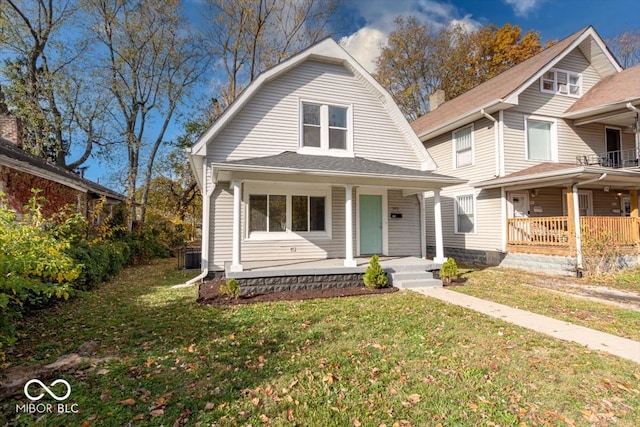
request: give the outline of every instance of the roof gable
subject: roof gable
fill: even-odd
[[[592,64],[598,73],[603,77],[617,73],[621,68],[593,27],[588,27],[573,34],[525,61],[453,99],[444,103],[435,110],[424,115],[412,122],[411,126],[421,139],[429,139],[479,118],[482,111],[491,112],[507,108],[518,103],[518,96],[540,78],[547,71],[552,68],[570,52],[578,48]]]
[[[322,63],[336,64],[342,66],[352,74],[366,90],[372,93],[389,116],[402,135],[421,165],[423,170],[430,170],[435,169],[435,165],[388,92],[354,59],[332,39],[326,39],[288,59],[259,75],[239,96],[220,117],[198,140],[191,150],[192,161],[199,180],[204,172],[198,166],[199,161],[194,161],[193,156],[206,157],[206,148],[243,109],[265,85],[297,67],[306,61],[316,61]]]

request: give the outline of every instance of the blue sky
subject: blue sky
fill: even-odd
[[[370,71],[374,71],[374,61],[382,45],[393,28],[393,20],[397,15],[412,16],[436,29],[456,23],[461,23],[471,29],[490,24],[501,26],[507,23],[518,25],[523,31],[534,30],[540,33],[543,42],[554,39],[561,39],[591,24],[605,40],[612,38],[624,31],[640,28],[640,0],[454,0],[344,0],[342,15],[343,28],[336,37],[347,50]],[[86,177],[117,188],[112,179],[113,170],[93,158],[89,162]],[[202,25],[207,19],[201,12],[202,5],[201,0],[185,0],[186,16],[201,21],[193,25]],[[180,134],[180,126],[174,125],[167,133],[168,139]]]
[[[466,0],[447,1],[441,0],[346,0],[349,11],[347,18],[352,25],[348,28],[341,41],[350,53],[366,67],[371,68],[371,61],[376,55],[379,45],[393,28],[393,18],[399,15],[416,17],[419,21],[428,23],[436,28],[457,22],[473,28],[492,23],[499,26],[509,23],[517,25],[524,31],[534,30],[540,33],[543,42],[554,39],[561,39],[589,25],[593,26],[604,39],[612,38],[626,30],[640,28],[640,1],[636,0]]]

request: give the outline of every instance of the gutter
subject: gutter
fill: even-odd
[[[500,156],[501,158],[499,138],[498,121],[494,117],[487,113],[483,107],[480,112],[484,117],[493,122],[494,132],[494,140],[496,145],[495,148],[495,175],[496,177],[500,176]]]
[[[600,177],[578,182],[572,186],[572,194],[574,210],[574,225],[575,235],[576,251],[577,277],[582,277],[583,265],[581,234],[580,222],[579,207],[579,200],[577,187],[599,181],[603,179],[607,176],[607,173],[603,173]]]
[[[209,274],[209,259],[210,213],[211,199],[216,186],[212,181],[208,187],[207,184],[208,182],[206,161],[203,165],[203,184],[207,187],[205,197],[203,197],[202,226],[202,232],[201,273],[197,276],[189,280],[183,284],[173,286],[174,288],[189,287],[202,280]]]

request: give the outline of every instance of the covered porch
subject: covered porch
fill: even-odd
[[[640,187],[640,174],[638,170],[611,169],[607,167],[556,163],[543,163],[513,174],[481,183],[480,188],[501,188],[503,197],[503,247],[505,253],[523,253],[569,257],[574,258],[577,271],[583,270],[584,251],[599,246],[615,248],[615,253],[623,255],[640,255],[640,225],[638,191]]]
[[[358,257],[374,254],[386,256],[411,255],[426,259],[424,219],[426,215],[433,215],[438,223],[442,223],[439,204],[432,212],[425,212],[424,191],[439,192],[441,187],[460,183],[457,179],[436,174],[429,171],[419,171],[357,157],[335,157],[284,152],[278,155],[211,164],[213,185],[229,189],[230,221],[224,228],[231,230],[231,257],[224,260],[225,270],[230,273],[257,271],[255,266],[264,261],[270,264],[281,262],[294,266],[298,260],[325,259],[329,268],[336,267],[335,262],[339,259],[344,268],[359,268]],[[440,231],[439,250],[434,261],[444,262],[442,235]]]

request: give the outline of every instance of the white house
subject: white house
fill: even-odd
[[[334,40],[326,39],[263,73],[245,89],[237,99],[199,139],[189,152],[189,158],[203,194],[202,276],[221,271],[240,272],[246,262],[327,259],[342,259],[341,266],[355,266],[355,256],[376,255],[426,257],[425,217],[431,217],[435,225],[440,223],[439,205],[425,213],[424,191],[440,192],[441,187],[462,181],[435,173],[436,165],[388,93],[348,54]],[[443,261],[443,243],[441,233],[434,241],[437,261]]]

